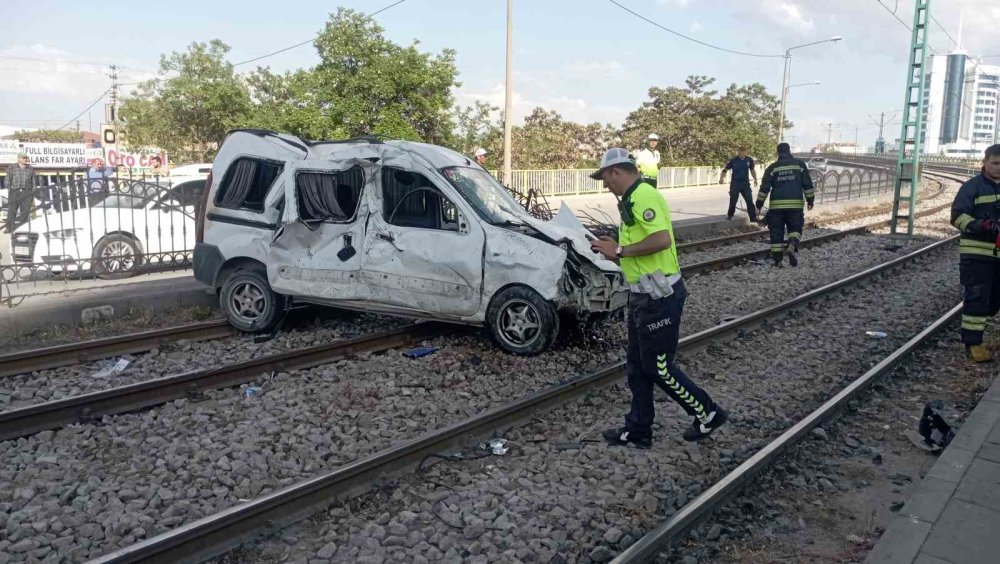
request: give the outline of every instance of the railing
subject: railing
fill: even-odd
[[[556,170],[512,170],[511,187],[520,192],[534,191],[548,197],[595,194],[600,194],[605,192],[602,182],[589,177],[594,169],[560,169]],[[716,184],[721,170],[719,167],[699,166],[695,167],[664,167],[659,170],[656,187],[663,189],[703,186]],[[493,174],[499,178],[499,172],[493,170]]]
[[[855,169],[840,171],[830,171],[823,173],[813,172],[812,176],[816,192],[816,203],[827,203],[850,200],[893,191],[894,187],[894,177],[889,169],[872,167],[864,169]]]
[[[57,289],[64,285],[51,283],[92,278],[113,279],[124,278],[147,272],[186,268],[191,265],[196,211],[205,183],[203,179],[190,179],[174,183],[157,178],[87,177],[77,174],[66,180],[51,184],[39,182],[30,190],[5,190],[0,221],[5,233],[0,244],[0,302],[13,307],[28,293],[47,287]]]

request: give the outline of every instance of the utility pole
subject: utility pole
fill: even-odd
[[[834,124],[830,122],[826,125],[825,129],[826,129],[828,134],[828,138],[827,145],[831,144],[832,140],[832,132]]]
[[[111,120],[114,132],[114,137],[115,145],[117,148],[118,142],[118,123],[117,110],[119,85],[118,80],[118,67],[115,65],[110,65],[110,73],[108,76],[112,79],[111,98]]]
[[[878,126],[879,130],[875,146],[875,154],[881,154],[885,152],[884,128],[889,125],[892,125],[892,118],[888,123],[886,120],[886,112],[884,111],[880,113],[880,117],[877,121],[874,117],[870,115],[868,116],[874,125]],[[896,111],[891,109],[888,111]]]
[[[78,118],[76,121],[76,130],[78,134],[80,131],[80,121]]]
[[[513,15],[513,0],[507,0],[506,54],[505,89],[504,140],[504,150],[503,183],[507,186],[511,186],[512,179],[511,152],[511,139],[513,112],[512,87],[512,37]]]

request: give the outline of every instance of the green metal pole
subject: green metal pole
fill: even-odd
[[[920,181],[920,158],[922,149],[924,98],[926,83],[927,31],[930,14],[930,0],[916,0],[914,12],[904,110],[897,161],[895,188],[891,224],[891,233],[897,234],[900,217],[899,205],[903,200],[908,204],[905,219],[907,223],[907,235],[913,235],[915,209]]]

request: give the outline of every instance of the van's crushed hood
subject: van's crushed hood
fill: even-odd
[[[603,271],[610,272],[620,272],[618,265],[591,250],[590,242],[587,238],[588,231],[565,203],[563,203],[558,213],[549,221],[539,220],[526,214],[520,219],[539,232],[555,242],[568,241],[579,255],[590,262]]]

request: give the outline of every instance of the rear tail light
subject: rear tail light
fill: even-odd
[[[208,198],[212,187],[212,172],[209,172],[205,185],[196,214],[196,242],[201,244],[204,240],[205,217],[207,209]]]

